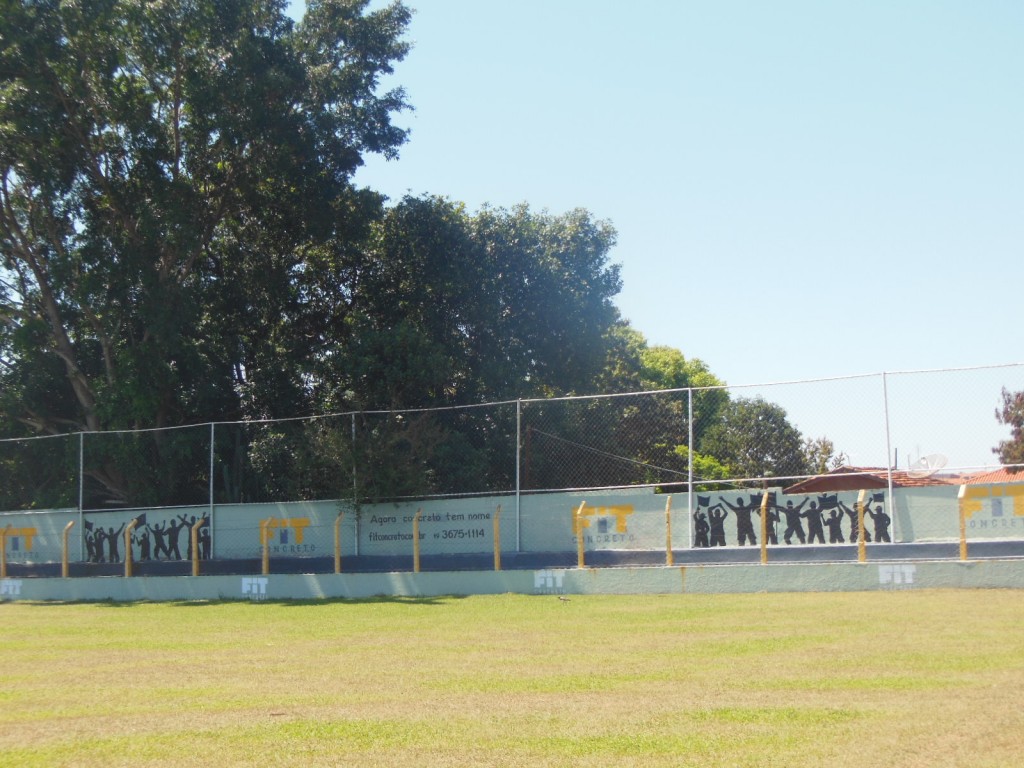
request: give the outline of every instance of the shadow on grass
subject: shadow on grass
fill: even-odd
[[[158,605],[178,607],[201,608],[228,605],[250,604],[257,605],[270,605],[286,607],[302,607],[334,604],[347,605],[378,604],[399,604],[413,606],[423,606],[444,605],[455,601],[467,599],[468,595],[416,596],[381,595],[356,598],[329,597],[321,598],[287,599],[262,599],[230,598],[164,601],[157,600],[116,601],[111,599],[97,600],[54,601],[19,601],[19,604],[40,607],[47,607],[61,605],[89,605],[106,608],[119,609]]]

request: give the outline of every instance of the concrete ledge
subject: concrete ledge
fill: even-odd
[[[111,577],[6,579],[0,582],[0,600],[53,601],[144,601],[361,599],[376,596],[411,597],[510,593],[529,594],[643,594],[880,591],[931,588],[1003,588],[1024,589],[1024,559],[968,561],[899,561],[864,563],[811,563],[666,566],[502,571],[410,572],[347,574],[281,574],[243,576]]]

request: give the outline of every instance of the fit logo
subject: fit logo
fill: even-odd
[[[22,581],[19,579],[4,579],[0,581],[0,596],[10,598],[15,598],[20,597],[21,593]]]
[[[249,597],[252,600],[261,600],[266,598],[267,588],[269,580],[267,577],[243,577],[241,587],[242,594]]]
[[[578,516],[574,515],[574,535],[580,535],[583,529],[590,527],[590,520],[585,518],[594,516],[601,517],[611,516],[615,518],[615,528],[618,533],[627,533],[627,518],[634,513],[634,505],[623,505],[593,506],[583,506]]]
[[[4,535],[10,551],[17,552],[23,549],[28,552],[32,551],[34,537],[38,535],[38,530],[33,527],[28,528],[12,528],[6,529]]]
[[[1024,485],[1017,484],[1005,486],[990,485],[962,486],[958,495],[960,508],[965,520],[970,520],[975,513],[983,510],[984,502],[990,502],[991,517],[1004,517],[1004,498],[1009,497],[1014,516],[1024,516]],[[1018,499],[1022,500],[1022,504],[1017,504]]]
[[[273,530],[277,530],[279,544],[286,545],[290,543],[290,532],[294,531],[294,544],[303,544],[305,530],[310,524],[309,518],[301,518],[285,519],[269,518],[261,522],[260,529],[264,538],[260,544],[269,544],[273,536]]]
[[[901,586],[910,586],[914,584],[914,578],[916,571],[916,566],[911,564],[905,564],[901,565],[879,565],[879,582],[882,585]]]
[[[564,571],[543,570],[534,572],[534,588],[536,593],[543,594],[554,594],[563,592],[563,585]]]

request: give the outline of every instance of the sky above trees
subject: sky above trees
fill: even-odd
[[[750,0],[621,3],[598,0],[525,0],[515,3],[427,0],[416,2],[408,36],[414,47],[394,75],[416,109],[396,121],[412,131],[398,161],[370,158],[356,179],[397,199],[407,192],[443,194],[475,207],[520,203],[559,213],[580,205],[614,224],[619,237],[611,258],[622,265],[623,290],[615,300],[625,318],[653,344],[666,344],[705,361],[716,375],[733,385],[858,374],[1019,362],[1023,357],[1001,328],[1016,304],[1009,286],[1024,277],[1024,143],[1024,102],[1018,92],[1024,72],[1024,5],[1010,2],[757,2]],[[983,461],[1006,431],[993,418],[1001,386],[1024,389],[1024,375],[1018,367],[997,373],[979,383],[990,394],[955,428],[958,442],[973,441],[963,461]],[[922,426],[908,430],[900,454],[955,450]],[[952,390],[941,386],[917,394],[944,412]],[[787,403],[788,411],[805,425],[817,416]]]

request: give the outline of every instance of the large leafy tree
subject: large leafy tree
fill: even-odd
[[[183,422],[300,410],[307,385],[296,362],[325,341],[318,328],[340,311],[329,282],[342,273],[345,244],[365,233],[367,215],[377,212],[379,197],[353,188],[352,177],[365,152],[394,154],[406,135],[391,123],[392,113],[405,107],[402,91],[379,93],[378,82],[407,51],[401,38],[410,13],[398,3],[370,12],[367,0],[313,0],[297,26],[287,17],[283,0],[0,0],[0,419],[7,434],[175,425]],[[97,468],[95,476],[116,492],[118,477]]]
[[[490,400],[589,391],[607,360],[608,332],[619,320],[612,300],[620,287],[618,267],[608,261],[615,234],[610,225],[579,209],[562,215],[534,212],[524,205],[509,210],[487,208],[470,215],[461,204],[439,197],[408,198],[389,208],[370,239],[361,266],[350,285],[349,313],[331,328],[340,343],[338,353],[324,358],[317,375],[331,404],[353,404],[363,408],[397,408],[476,403]]]
[[[1001,393],[1002,405],[996,412],[996,418],[998,422],[1011,428],[1011,439],[1001,441],[993,450],[998,456],[1001,462],[1007,465],[1024,465],[1024,391],[1012,392],[1004,388]],[[1021,466],[1013,466],[1012,471],[1016,472],[1021,471]]]
[[[699,447],[702,452],[713,456],[727,466],[732,477],[753,479],[768,478],[786,479],[808,474],[808,466],[802,436],[799,430],[789,422],[785,409],[762,398],[734,398],[722,410],[721,419],[708,429]]]

